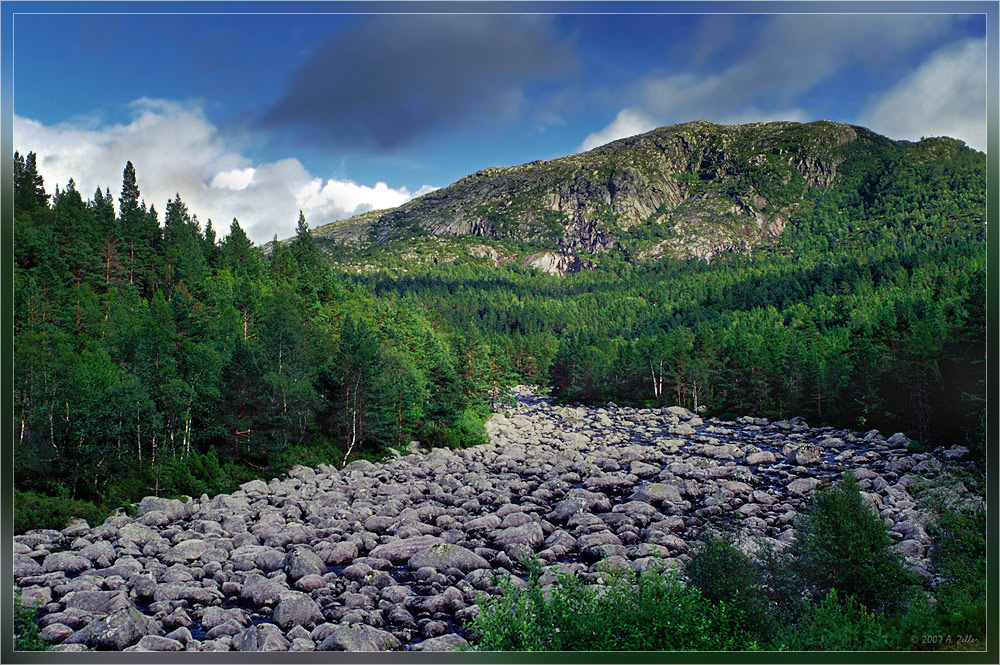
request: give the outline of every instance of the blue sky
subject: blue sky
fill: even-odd
[[[133,160],[143,197],[162,211],[168,198],[178,192],[194,213],[224,231],[235,216],[257,242],[292,235],[300,208],[312,227],[373,208],[389,207],[486,167],[560,157],[659,126],[700,119],[723,123],[777,120],[832,120],[864,125],[896,139],[950,134],[981,150],[986,144],[986,19],[973,15],[669,15],[361,15],[17,14],[14,18],[14,147],[36,153],[49,190],[73,177],[86,197],[99,185],[118,193],[124,161]],[[54,5],[23,3],[14,11],[54,9]],[[233,2],[227,11],[255,11],[262,6]],[[187,10],[191,5],[160,3],[155,10]],[[86,12],[86,2],[72,4],[72,11]]]

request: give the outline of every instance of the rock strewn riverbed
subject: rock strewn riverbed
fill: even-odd
[[[487,422],[489,444],[457,451],[439,449],[403,456],[378,465],[359,460],[344,467],[294,468],[286,478],[246,483],[234,494],[181,501],[147,497],[139,505],[137,518],[115,515],[96,528],[80,523],[59,531],[38,531],[14,537],[14,577],[26,601],[42,607],[42,635],[63,650],[103,649],[165,651],[449,650],[466,646],[467,626],[483,594],[497,594],[500,577],[522,585],[520,557],[531,552],[549,567],[591,578],[614,566],[643,570],[656,560],[680,561],[707,527],[729,528],[764,538],[779,548],[793,539],[792,518],[819,484],[851,468],[912,568],[927,577],[930,537],[908,487],[965,460],[968,451],[959,446],[918,455],[907,451],[905,436],[810,428],[800,419],[778,422],[745,417],[733,422],[704,420],[680,407],[658,409],[554,407],[546,396],[519,389],[515,406]]]

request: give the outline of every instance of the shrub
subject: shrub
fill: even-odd
[[[868,608],[893,608],[910,594],[915,577],[904,569],[899,555],[893,551],[886,527],[879,517],[862,499],[859,487],[853,475],[847,472],[838,483],[817,490],[810,508],[797,518],[797,538],[796,551],[799,571],[806,586],[819,594],[835,588],[844,596],[852,596]]]
[[[704,598],[713,603],[724,602],[732,608],[735,620],[745,629],[755,634],[763,636],[769,632],[767,617],[767,600],[762,587],[762,571],[760,565],[725,539],[714,535],[709,537],[694,552],[685,567],[685,572],[692,586],[698,589]]]
[[[656,568],[641,574],[628,571],[608,574],[603,584],[590,584],[581,579],[563,575],[551,586],[540,585],[540,568],[536,562],[530,568],[527,588],[521,589],[502,583],[503,595],[485,601],[472,627],[480,650],[568,651],[579,650],[613,651],[618,650],[721,650],[754,648],[755,644],[738,628],[726,602],[713,603],[704,598],[698,589],[682,584],[675,573]]]
[[[40,627],[35,621],[38,610],[22,603],[20,590],[15,586],[13,601],[13,617],[14,651],[34,651],[47,650],[52,646],[39,637]]]
[[[930,553],[932,564],[945,580],[934,589],[939,610],[937,619],[941,626],[941,633],[956,635],[971,635],[984,641],[986,624],[986,515],[984,505],[967,504],[949,507],[941,504],[932,507],[937,511],[936,519],[929,531],[935,541]]]
[[[59,496],[51,496],[31,491],[14,490],[14,533],[21,533],[33,529],[53,529],[62,530],[72,518],[82,518],[92,525],[101,523],[109,512],[90,502],[70,499],[66,494]]]
[[[893,640],[876,615],[870,612],[850,595],[841,599],[836,589],[831,589],[819,603],[810,605],[805,614],[798,623],[785,630],[777,645],[779,649],[802,650],[850,651],[863,650],[884,650],[892,647]]]

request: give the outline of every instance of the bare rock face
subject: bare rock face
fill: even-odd
[[[571,254],[561,252],[548,251],[529,254],[521,264],[525,267],[538,269],[549,274],[563,275],[576,273],[582,270],[593,268],[593,262],[583,260]]]
[[[846,157],[842,147],[855,141],[881,138],[858,128],[826,121],[805,124],[782,122],[727,126],[698,121],[658,129],[604,145],[585,153],[516,166],[488,168],[390,210],[374,211],[312,230],[315,238],[343,245],[363,245],[372,241],[383,243],[425,233],[440,238],[466,236],[536,242],[552,248],[526,257],[524,265],[561,275],[594,267],[580,254],[596,254],[620,247],[632,228],[645,225],[665,231],[654,244],[636,248],[635,260],[646,261],[664,255],[709,260],[723,252],[751,253],[755,247],[783,233],[791,210],[807,189],[830,187]],[[498,266],[506,260],[504,253],[478,245],[469,251]]]

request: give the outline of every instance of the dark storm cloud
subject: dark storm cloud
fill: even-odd
[[[331,147],[373,149],[385,153],[441,131],[518,118],[531,107],[525,86],[559,79],[575,70],[576,61],[569,43],[555,38],[546,18],[516,16],[377,16],[357,25],[347,34],[336,33],[313,49],[304,62],[290,74],[283,96],[258,120],[258,128],[291,135],[314,146],[321,143]]]

